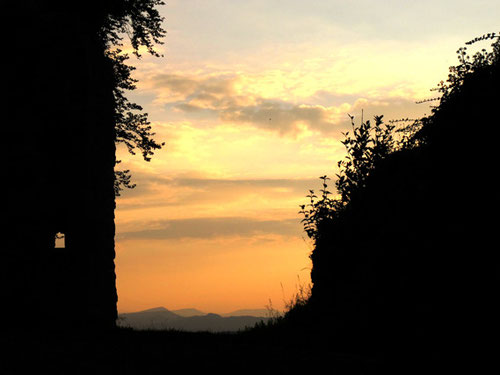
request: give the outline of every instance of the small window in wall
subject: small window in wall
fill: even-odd
[[[57,232],[55,236],[55,248],[65,248],[65,234],[60,232]]]

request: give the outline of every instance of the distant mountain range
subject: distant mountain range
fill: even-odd
[[[176,310],[171,311],[163,307],[159,307],[137,312],[119,314],[117,324],[122,327],[128,327],[141,330],[148,329],[171,329],[187,331],[232,332],[245,329],[247,327],[253,327],[256,323],[269,320],[269,315],[267,310],[263,309],[244,309],[221,315],[210,313],[205,313],[199,310],[192,308]]]

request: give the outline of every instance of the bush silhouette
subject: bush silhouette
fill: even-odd
[[[492,248],[494,229],[491,209],[497,202],[495,175],[498,168],[498,123],[500,42],[497,34],[489,34],[467,44],[493,39],[491,51],[483,50],[469,57],[465,47],[459,50],[459,65],[451,67],[448,79],[437,86],[441,96],[431,115],[413,122],[409,127],[398,129],[393,126],[382,126],[382,116],[376,117],[374,127],[368,121],[353,129],[353,138],[347,133],[344,141],[348,154],[347,158],[339,163],[340,171],[336,184],[338,198],[331,198],[324,175],[322,193],[319,198],[310,190],[310,204],[301,206],[305,231],[314,241],[311,297],[308,302],[316,313],[312,319],[325,322],[331,320],[332,333],[341,347],[356,350],[390,350],[403,351],[400,357],[427,353],[426,360],[442,357],[453,343],[465,343],[479,326],[486,330],[496,327],[495,308],[491,299],[498,291],[498,255]]]

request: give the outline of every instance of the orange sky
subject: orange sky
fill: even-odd
[[[414,101],[435,96],[428,90],[447,77],[447,67],[455,63],[455,52],[466,40],[495,30],[499,7],[496,1],[467,2],[461,1],[378,2],[376,10],[370,0],[344,1],[283,1],[175,0],[162,7],[167,33],[165,45],[158,47],[164,58],[144,57],[140,60],[131,59],[139,85],[129,96],[149,113],[158,141],[167,143],[149,164],[119,148],[118,153],[122,169],[131,169],[137,189],[126,191],[117,199],[116,222],[116,263],[119,313],[161,306],[171,309],[194,307],[206,312],[224,313],[242,308],[265,308],[271,301],[274,308],[281,309],[297,289],[298,283],[309,284],[311,245],[301,227],[298,211],[309,189],[320,189],[320,175],[335,175],[337,161],[345,156],[340,134],[349,128],[348,113],[360,117],[362,109],[366,119],[382,113],[388,119],[423,116],[430,108]]]

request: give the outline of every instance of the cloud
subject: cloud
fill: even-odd
[[[153,77],[154,87],[159,88],[157,87],[166,88],[172,93],[185,94],[191,93],[193,91],[198,87],[198,83],[195,79],[180,75],[172,74],[158,74]]]
[[[256,201],[260,199],[271,199],[275,202],[286,202],[304,197],[310,189],[316,189],[320,184],[319,179],[304,178],[300,179],[219,179],[182,177],[172,178],[139,173],[134,176],[138,183],[136,188],[126,192],[118,200],[117,206],[121,210],[131,210],[152,207],[182,206],[186,208],[202,204],[223,204],[227,206],[229,202],[236,202],[250,198]]]
[[[242,217],[226,217],[220,218],[217,217],[213,218],[195,218],[171,220],[162,220],[149,223],[151,228],[138,231],[130,231],[117,234],[117,240],[122,241],[132,239],[143,239],[158,240],[188,238],[208,238],[234,236],[246,237],[250,237],[261,234],[275,234],[285,236],[298,236],[301,232],[300,219],[268,220],[258,220]]]
[[[163,101],[172,102],[172,99],[177,99],[185,102],[204,103],[215,103],[225,98],[228,99],[232,97],[235,92],[234,86],[239,77],[235,74],[213,74],[198,76],[186,74],[163,73],[154,75],[151,79],[153,88],[158,90]]]
[[[342,107],[326,107],[319,105],[312,105],[297,103],[275,98],[266,98],[246,87],[242,88],[243,77],[233,74],[210,75],[203,77],[185,76],[178,74],[162,74],[153,78],[154,86],[158,91],[158,100],[168,107],[181,111],[188,115],[195,115],[201,113],[216,114],[221,122],[250,124],[259,128],[276,131],[281,135],[298,133],[306,128],[328,133],[334,128]]]
[[[417,106],[408,88],[392,85],[378,88],[369,92],[357,94],[342,94],[322,89],[315,92],[312,96],[292,99],[293,89],[287,91],[292,94],[289,98],[280,98],[273,96],[279,93],[281,89],[270,86],[268,82],[262,83],[255,77],[250,77],[240,73],[215,73],[196,76],[178,73],[179,74],[159,74],[151,79],[158,94],[157,101],[166,107],[189,116],[215,119],[222,123],[237,125],[247,125],[284,135],[295,137],[307,131],[329,136],[346,129],[350,124],[347,114],[360,115],[362,110],[372,116],[382,114],[388,119],[423,115],[422,108]],[[268,86],[271,96],[265,94]]]
[[[252,124],[261,128],[278,131],[281,135],[299,132],[305,128],[312,130],[318,130],[324,133],[329,133],[335,128],[338,111],[334,108],[329,108],[318,105],[295,104],[276,99],[272,100],[260,98],[256,98],[254,105],[244,106],[229,106],[220,110],[220,118],[224,121],[236,123],[241,123]]]
[[[183,178],[178,178],[174,180],[170,180],[166,183],[173,183],[177,185],[184,186],[210,188],[215,188],[219,189],[224,188],[236,188],[247,187],[252,189],[259,188],[269,189],[270,188],[290,188],[294,190],[298,189],[302,189],[306,186],[310,186],[311,182],[316,181],[311,179],[215,179],[193,178],[185,177]]]

